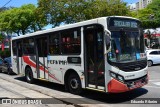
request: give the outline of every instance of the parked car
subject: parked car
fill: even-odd
[[[14,72],[12,70],[11,57],[9,57],[2,59],[1,57],[0,60],[0,72],[7,72],[8,74],[12,74]]]
[[[148,63],[148,65],[149,67],[153,65],[154,64],[160,64],[160,49],[153,49],[149,50],[146,50],[147,57]]]

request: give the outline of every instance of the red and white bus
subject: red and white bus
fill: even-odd
[[[88,89],[106,92],[113,93],[117,93],[129,91],[144,86],[148,81],[147,64],[147,60],[145,52],[144,43],[144,39],[140,21],[134,18],[121,16],[112,16],[108,17],[103,17],[72,24],[62,26],[51,29],[20,36],[12,39],[12,57],[13,71],[17,74],[24,74],[28,82],[32,83],[34,79],[41,79],[64,85],[71,93],[78,94],[84,89]]]

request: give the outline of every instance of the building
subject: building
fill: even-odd
[[[133,11],[137,10],[136,5],[136,3],[132,3],[134,4],[129,4],[130,10]]]
[[[139,2],[131,4],[129,4],[130,10],[133,11],[143,9],[147,7],[149,3],[150,4],[153,0],[139,0]]]
[[[16,37],[16,35],[5,35],[3,40],[1,41],[0,42],[0,50],[4,51],[2,50],[6,49],[9,49],[11,38]]]
[[[136,10],[139,10],[140,6],[139,7],[139,2],[137,2],[136,5]]]
[[[139,0],[139,9],[143,9],[147,7],[147,5],[151,3],[153,1],[151,0]]]
[[[160,28],[155,28],[157,29],[145,29],[144,32],[145,45],[147,48],[154,49],[160,49]],[[147,36],[150,31],[150,35],[152,36],[149,37]]]

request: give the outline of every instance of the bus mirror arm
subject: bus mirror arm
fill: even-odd
[[[111,38],[111,32],[109,30],[105,29],[104,32],[105,39],[106,45],[106,49],[107,51],[110,50],[111,46],[110,44]]]

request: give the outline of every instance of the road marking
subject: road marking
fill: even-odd
[[[144,86],[144,87],[148,88],[146,87],[153,88],[160,88],[160,87],[156,86]]]
[[[157,79],[153,80],[148,80],[152,82],[153,81],[160,81],[160,79]]]
[[[160,82],[154,82],[153,84],[160,86]]]

